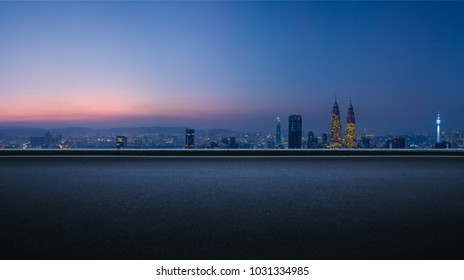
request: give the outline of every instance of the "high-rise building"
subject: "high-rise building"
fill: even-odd
[[[278,148],[281,144],[281,122],[279,117],[277,117],[276,120],[276,138],[275,143]]]
[[[299,115],[291,115],[290,117],[289,115],[288,140],[288,148],[291,149],[301,149],[302,145],[302,117]]]
[[[55,142],[52,140],[54,140],[51,133],[50,132],[46,132],[44,136],[45,140],[45,145],[48,149],[49,148],[51,147],[53,142]]]
[[[190,149],[194,148],[194,142],[195,130],[193,129],[186,129],[185,136],[185,147],[186,149]]]
[[[125,136],[116,136],[116,147],[117,149],[126,148],[127,146],[127,137]]]
[[[236,137],[229,137],[228,140],[228,148],[231,149],[236,149],[238,148],[238,144],[236,142]]]
[[[346,148],[347,148],[351,149],[356,148],[357,141],[356,140],[356,130],[355,117],[354,110],[350,99],[350,104],[348,110],[346,120],[346,134],[345,138]]]
[[[308,133],[307,144],[307,148],[309,149],[313,148],[311,149],[317,148],[318,142],[318,140],[313,131],[309,131]]]
[[[327,133],[323,133],[322,136],[322,145],[325,147],[329,146],[328,145],[328,135]]]
[[[341,148],[342,144],[341,132],[340,113],[336,98],[335,99],[331,116],[330,133],[330,143],[329,147],[332,148]]]
[[[440,143],[440,126],[441,122],[439,112],[438,115],[436,122],[437,126],[437,141],[435,142]]]

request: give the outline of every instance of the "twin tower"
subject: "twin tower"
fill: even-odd
[[[330,133],[330,143],[325,147],[330,148],[342,148],[342,147],[350,149],[357,147],[355,116],[353,107],[350,101],[346,119],[346,133],[344,142],[342,138],[339,106],[335,97],[335,100],[331,116]],[[288,140],[288,149],[301,149],[302,145],[302,119],[300,115],[291,115],[289,118],[289,127],[288,131],[289,135]],[[281,146],[281,132],[280,119],[277,117],[276,132],[276,146]],[[327,140],[323,140],[325,146]]]
[[[340,110],[336,98],[333,107],[331,116],[330,133],[330,139],[329,148],[343,148],[343,143],[341,133]],[[349,106],[346,119],[346,123],[345,148],[356,148],[357,143],[356,138],[356,131],[355,116],[353,107],[350,100]]]

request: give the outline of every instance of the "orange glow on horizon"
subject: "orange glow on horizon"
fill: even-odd
[[[6,102],[0,103],[0,122],[44,122],[51,121],[56,122],[102,120],[102,121],[122,118],[173,117],[207,117],[220,115],[224,116],[238,113],[234,105],[227,102],[192,100],[185,100],[176,95],[148,94],[130,95],[123,91],[109,90],[92,93],[82,93],[75,90],[59,91],[55,90],[54,93],[42,92],[37,90],[32,94],[15,93],[6,95]],[[66,94],[59,94],[55,92],[66,92]],[[165,96],[161,100],[159,96]]]

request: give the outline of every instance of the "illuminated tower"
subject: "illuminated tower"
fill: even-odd
[[[331,116],[330,135],[330,148],[341,148],[342,143],[341,134],[341,133],[340,113],[336,98],[335,99]]]
[[[439,112],[438,115],[436,122],[437,126],[437,143],[440,143],[440,126],[441,122]]]
[[[346,120],[346,148],[347,148],[351,149],[356,148],[356,130],[355,117],[354,110],[350,99],[350,104],[348,110]]]
[[[301,149],[302,145],[302,117],[299,115],[290,115],[289,118],[288,135],[289,133],[288,140],[288,148],[291,149]]]
[[[281,124],[280,119],[278,116],[276,119],[276,145],[278,148],[281,144]]]

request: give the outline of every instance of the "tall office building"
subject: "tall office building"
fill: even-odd
[[[276,137],[275,144],[278,148],[281,144],[281,122],[279,117],[277,117],[276,120]]]
[[[347,148],[351,149],[356,148],[356,130],[355,117],[354,110],[350,99],[350,104],[348,110],[346,120],[346,148]]]
[[[331,116],[330,135],[330,143],[329,147],[332,148],[341,148],[342,144],[341,132],[340,113],[338,105],[336,98],[335,99]]]
[[[238,144],[236,142],[236,137],[230,137],[227,139],[228,145],[227,147],[230,149],[236,149],[238,148]]]
[[[301,149],[302,145],[302,117],[299,115],[291,115],[290,117],[289,115],[288,140],[288,148],[291,149]]]
[[[323,133],[321,139],[322,137],[322,144],[325,148],[328,144],[328,135],[327,133]]]
[[[194,148],[194,142],[195,130],[193,129],[186,129],[185,136],[185,147],[186,149],[190,149]]]

